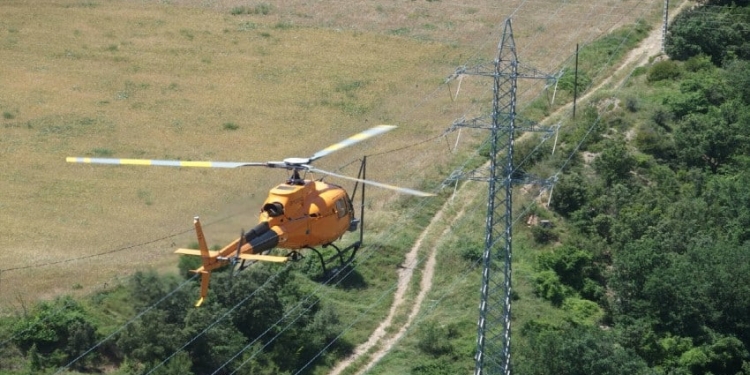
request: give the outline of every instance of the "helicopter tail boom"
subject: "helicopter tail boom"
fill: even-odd
[[[201,306],[208,293],[211,272],[215,269],[231,264],[235,264],[238,260],[259,261],[283,263],[289,259],[284,256],[274,256],[264,254],[276,247],[283,238],[283,233],[278,233],[266,223],[259,224],[250,231],[233,241],[222,249],[217,251],[209,250],[204,236],[199,218],[195,216],[194,225],[198,239],[199,249],[178,249],[174,252],[181,255],[200,256],[202,260],[202,266],[190,272],[201,274],[201,285],[200,298],[195,305],[197,307]]]

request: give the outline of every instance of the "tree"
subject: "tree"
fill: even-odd
[[[595,327],[583,326],[578,326],[555,331],[543,331],[530,337],[530,344],[519,355],[526,360],[517,362],[514,366],[519,373],[531,375],[571,375],[586,374],[609,375],[624,375],[655,374],[647,366],[645,362],[631,351],[617,345],[612,334]]]
[[[554,194],[550,204],[551,208],[561,215],[567,217],[582,207],[586,201],[587,190],[585,180],[577,173],[570,173],[563,175],[555,185],[553,190]]]
[[[95,326],[81,304],[69,297],[62,297],[50,303],[43,302],[36,306],[33,312],[16,323],[13,330],[13,341],[21,350],[27,353],[31,351],[39,358],[44,358],[44,363],[50,365],[63,365],[76,358],[85,352],[97,342],[98,338]],[[91,356],[75,364],[80,368],[91,360]]]
[[[730,83],[729,89],[734,98],[741,100],[745,105],[750,104],[750,61],[736,60],[728,63],[725,67],[726,80]]]
[[[687,167],[698,167],[703,168],[708,167],[713,173],[717,173],[722,166],[734,155],[737,149],[744,146],[738,137],[743,135],[736,126],[727,121],[727,113],[716,107],[711,107],[705,115],[695,114],[687,115],[675,132],[675,142],[678,158],[684,162]]]
[[[695,347],[683,353],[679,359],[679,364],[683,367],[689,370],[693,374],[741,374],[745,373],[742,368],[747,366],[747,361],[750,357],[746,348],[741,341],[733,337],[717,337],[709,343],[699,347]]]
[[[163,366],[152,373],[155,375],[192,375],[192,362],[189,355],[185,351],[180,351],[174,356]]]
[[[157,364],[175,352],[182,346],[186,339],[181,330],[181,322],[169,323],[169,312],[157,308],[146,313],[135,323],[128,325],[126,329],[119,333],[116,344],[126,359],[133,360],[141,364]]]
[[[192,340],[190,344],[186,349],[193,364],[193,369],[197,373],[211,373],[220,367],[228,360],[241,351],[248,341],[246,337],[232,323],[231,314],[226,314],[227,310],[215,304],[209,304],[198,309],[192,309],[186,316],[182,332],[183,336]]]
[[[606,186],[611,186],[616,182],[628,179],[630,171],[635,165],[635,160],[630,154],[627,149],[627,144],[621,140],[607,140],[604,144],[604,148],[600,155],[593,161],[593,166],[597,173],[604,181]]]
[[[750,56],[750,49],[747,42],[749,33],[744,25],[750,20],[747,8],[743,7],[736,7],[711,6],[707,7],[697,7],[681,12],[670,25],[665,48],[667,54],[673,59],[685,61],[691,57],[703,54],[710,56],[712,62],[718,66],[735,57],[746,59]]]
[[[232,319],[233,325],[248,339],[252,341],[264,335],[263,341],[270,339],[281,327],[276,326],[277,320],[284,316],[284,305],[280,297],[279,291],[283,288],[284,280],[289,275],[285,271],[275,275],[265,268],[259,267],[253,267],[244,271],[236,277],[225,274],[213,275],[212,284],[219,287],[212,288],[212,292],[215,296],[214,302],[225,308],[234,308]]]

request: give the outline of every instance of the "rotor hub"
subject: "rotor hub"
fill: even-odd
[[[283,160],[284,163],[288,165],[296,166],[300,166],[305,165],[310,163],[310,158],[298,158],[294,157],[296,158],[287,158]]]

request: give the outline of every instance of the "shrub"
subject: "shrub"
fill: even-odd
[[[558,89],[572,93],[574,92],[576,81],[575,71],[571,70],[567,70],[559,79],[558,82]],[[592,84],[592,80],[586,72],[579,70],[577,80],[577,94],[579,95],[587,88]]]
[[[540,225],[534,225],[531,229],[532,236],[535,242],[539,244],[546,244],[557,239],[556,235],[551,228],[546,226]]]
[[[235,130],[239,129],[239,126],[236,124],[231,122],[227,122],[223,124],[223,129],[226,130]]]
[[[681,69],[678,63],[671,60],[665,60],[656,63],[652,66],[647,75],[647,81],[652,83],[664,80],[677,79],[681,74]]]
[[[437,357],[441,355],[452,353],[454,349],[450,341],[451,338],[456,336],[457,332],[456,328],[450,325],[446,326],[439,326],[435,323],[431,322],[419,331],[419,340],[417,346],[426,353]]]
[[[32,361],[39,360],[48,365],[58,366],[66,363],[82,354],[92,346],[98,339],[95,326],[80,304],[69,297],[65,297],[50,303],[45,302],[38,305],[33,313],[16,323],[13,330],[13,341],[19,348],[30,356]],[[85,361],[81,361],[80,366],[85,366]]]
[[[536,295],[551,302],[555,306],[561,306],[565,299],[566,289],[555,272],[551,270],[545,270],[537,274],[534,281],[535,283],[535,289],[534,291]]]

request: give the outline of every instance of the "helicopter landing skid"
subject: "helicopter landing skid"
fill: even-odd
[[[351,263],[356,255],[356,253],[361,246],[362,242],[358,241],[342,249],[331,243],[322,246],[325,248],[329,246],[333,247],[336,251],[336,254],[326,259],[323,256],[318,250],[312,247],[305,247],[311,250],[317,254],[320,261],[324,276],[327,277],[332,274],[338,273],[338,270]],[[327,266],[334,262],[338,258],[340,266],[335,267],[330,273]],[[350,253],[346,259],[347,253]]]

